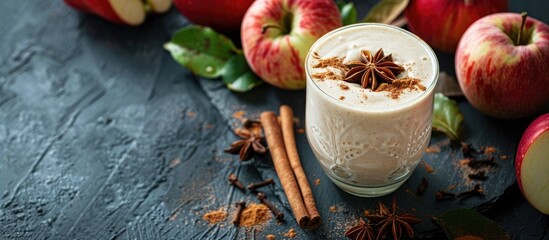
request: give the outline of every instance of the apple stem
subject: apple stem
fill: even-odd
[[[267,23],[262,26],[262,30],[261,33],[264,34],[265,34],[268,29],[271,28],[275,28],[279,29],[283,32],[286,32],[286,29],[282,26],[277,24],[271,23]]]
[[[522,12],[521,16],[522,20],[521,19],[521,24],[518,34],[516,42],[517,47],[519,45],[520,45],[521,40],[522,36],[523,29],[526,21],[527,16],[527,12]]]

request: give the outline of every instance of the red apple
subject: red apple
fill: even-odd
[[[499,13],[484,17],[471,25],[460,40],[455,57],[455,68],[458,82],[465,96],[472,105],[483,113],[499,118],[521,118],[532,114],[549,102],[549,26],[535,19],[526,16],[522,19],[520,14],[512,13]],[[520,40],[516,41],[520,31],[521,34]],[[523,20],[524,26],[520,28]]]
[[[506,0],[411,0],[405,11],[409,29],[425,41],[431,46],[436,49],[452,53],[454,52],[462,35],[471,24],[482,17],[494,13],[507,11],[508,5]]]
[[[519,186],[524,196],[534,207],[545,214],[549,214],[549,112],[534,120],[525,131],[519,143],[516,155],[515,164],[516,175]]]
[[[326,33],[342,25],[340,14],[334,0],[256,0],[245,14],[242,24],[241,33],[242,45],[247,62],[255,73],[268,83],[274,86],[284,89],[303,89],[306,85],[306,79],[304,71],[304,60],[309,49],[316,40]]]
[[[109,21],[120,24],[134,26],[139,25],[144,22],[146,15],[146,8],[145,3],[141,0],[63,0],[70,6],[81,11],[91,13],[99,16]],[[152,12],[157,13],[164,13],[171,7],[171,0],[147,0],[146,3]]]
[[[208,26],[218,31],[226,34],[237,33],[240,31],[241,22],[244,15],[249,6],[255,1],[253,0],[208,0],[210,1],[202,0],[174,0],[174,3],[177,9],[190,21],[196,24],[201,25]]]

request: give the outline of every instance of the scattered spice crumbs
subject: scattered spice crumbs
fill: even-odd
[[[227,216],[227,211],[221,208],[221,209],[208,212],[203,215],[203,219],[209,222],[209,224],[215,224],[221,222],[225,220]]]
[[[321,181],[318,177],[317,179],[315,179],[314,183],[316,186],[320,185]]]
[[[345,98],[345,96],[341,96],[340,95],[339,100],[344,100]]]
[[[342,90],[349,90],[349,86],[344,84],[341,84],[339,85]]]
[[[338,75],[333,72],[329,71],[325,71],[327,72],[323,72],[312,74],[313,79],[314,78],[316,78],[320,81],[327,80],[341,80],[342,78],[342,76]]]
[[[186,115],[191,118],[195,117],[197,113],[195,112],[190,111],[189,113],[188,111]]]
[[[267,240],[275,240],[276,238],[276,236],[272,234],[268,234],[266,237]]]
[[[331,212],[335,212],[333,213],[337,212],[338,208],[337,210],[337,206],[333,205],[332,206],[331,205],[329,209]]]
[[[296,237],[297,234],[296,233],[295,229],[291,228],[289,231],[284,234],[285,237],[292,238]]]
[[[398,79],[393,81],[392,84],[388,84],[384,83],[380,84],[378,88],[374,91],[380,92],[378,91],[385,91],[389,92],[387,95],[393,99],[398,99],[400,95],[405,89],[425,91],[426,87],[425,86],[421,84],[419,79],[409,78],[401,78],[403,79]]]
[[[501,160],[507,160],[508,158],[508,156],[506,155],[500,155],[499,158]]]
[[[430,146],[426,148],[426,153],[439,153],[441,152],[441,148],[438,146]]]
[[[423,165],[427,173],[433,173],[434,171],[434,170],[431,165],[429,165],[426,161],[422,161],[423,163]]]
[[[497,150],[495,147],[487,146],[489,147],[485,147],[484,152],[484,154],[492,154],[498,151]]]
[[[299,128],[295,131],[299,134],[301,134],[305,133],[305,130],[303,128]]]
[[[329,57],[331,58],[323,59],[319,59],[318,63],[313,66],[313,68],[323,68],[332,67],[343,70],[348,70],[348,69],[343,63],[343,58],[335,57]]]
[[[326,80],[343,80],[344,76],[340,73],[343,72],[348,71],[348,69],[343,63],[343,58],[333,57],[325,59],[320,59],[320,56],[316,55],[315,59],[319,59],[317,64],[312,67],[315,68],[326,68],[330,67],[334,69],[330,70],[326,70],[328,71],[313,74],[312,77],[318,79],[319,81]],[[339,74],[333,71],[334,70],[339,70]]]
[[[237,111],[233,113],[233,118],[238,119],[242,119],[246,113],[245,111],[239,110],[241,111]]]

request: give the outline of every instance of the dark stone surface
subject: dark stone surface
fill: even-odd
[[[433,174],[426,173],[425,168],[420,165],[408,182],[394,194],[382,198],[366,199],[351,196],[336,188],[322,172],[312,154],[304,134],[296,135],[302,161],[310,182],[320,178],[320,185],[312,187],[324,224],[318,231],[305,231],[297,227],[269,157],[258,157],[249,163],[242,163],[222,151],[236,138],[231,131],[237,122],[232,116],[235,111],[243,110],[249,118],[265,110],[277,111],[280,104],[289,104],[304,124],[305,91],[283,91],[264,85],[250,93],[242,94],[230,92],[216,80],[199,79],[176,64],[162,46],[176,29],[186,24],[186,20],[174,10],[163,16],[150,17],[143,26],[133,28],[114,25],[92,16],[79,13],[65,6],[62,1],[8,1],[0,9],[0,54],[0,213],[0,236],[5,239],[264,239],[267,234],[275,234],[279,240],[291,228],[297,229],[297,239],[341,239],[345,229],[356,222],[365,209],[373,209],[379,200],[388,204],[395,196],[403,211],[414,212],[425,220],[416,229],[420,238],[444,236],[428,218],[447,210],[461,207],[476,208],[499,223],[516,239],[547,239],[549,218],[532,208],[524,199],[515,183],[513,160],[518,139],[532,118],[515,121],[501,121],[484,116],[475,110],[463,99],[457,99],[465,116],[464,138],[476,146],[495,146],[499,155],[508,155],[508,160],[497,160],[498,166],[482,184],[486,191],[486,197],[438,203],[432,197],[435,191],[457,183],[455,191],[469,189],[473,183],[464,180],[462,169],[459,165],[460,151],[444,144],[440,153],[426,155],[424,160],[436,170]],[[253,195],[240,192],[227,185],[226,178],[230,173],[237,173],[244,183],[248,183],[271,177],[276,178],[276,184],[266,189],[267,196],[284,211],[287,221],[277,224],[273,219],[265,226],[253,228],[236,228],[228,221],[210,226],[201,216],[212,209],[227,208],[232,215],[234,202],[243,199],[249,202],[257,201]],[[510,6],[517,11],[527,10],[535,17],[549,23],[549,15],[542,15],[535,0],[519,4],[515,0]],[[453,55],[438,53],[442,69],[453,74]],[[420,197],[412,193],[424,175],[431,183],[426,193]],[[361,15],[373,1],[365,1],[358,4]],[[434,134],[432,144],[443,142],[445,137]],[[330,206],[336,206],[338,211],[330,212]]]

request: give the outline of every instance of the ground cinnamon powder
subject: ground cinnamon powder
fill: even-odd
[[[319,184],[320,186],[321,181],[318,177],[316,180],[315,178],[314,185],[318,186]]]
[[[329,71],[325,71],[327,72],[323,72],[312,74],[312,77],[315,78],[319,79],[319,81],[326,80],[342,80],[343,78],[343,76],[342,75],[338,75],[333,72]]]
[[[234,117],[232,118],[238,119],[242,119],[246,114],[246,112],[241,110],[239,111],[234,112],[232,116]]]
[[[227,212],[225,210],[221,209],[212,211],[206,213],[203,215],[203,219],[207,221],[211,224],[215,224],[221,222],[225,220],[227,216]]]
[[[332,70],[326,70],[328,71],[313,74],[312,77],[317,79],[320,80],[343,80],[344,76],[344,75],[340,73],[348,71],[348,69],[343,63],[343,58],[333,57],[325,59],[319,59],[317,64],[314,65],[313,68],[326,68],[326,69],[331,66]],[[337,73],[333,71],[331,71],[335,69],[340,71]]]
[[[292,238],[296,237],[297,233],[296,233],[295,229],[291,228],[289,231],[284,234],[285,237]]]
[[[242,226],[246,226],[245,227],[258,225],[266,222],[270,219],[272,214],[271,213],[269,209],[266,205],[262,204],[261,204],[252,203],[247,206],[246,207],[241,214],[240,221],[239,225]]]
[[[333,57],[325,59],[319,59],[318,63],[313,66],[313,68],[324,68],[331,67],[343,70],[348,70],[348,69],[343,63],[343,58]]]
[[[407,89],[412,90],[418,90],[425,91],[426,87],[425,86],[421,84],[419,79],[409,78],[402,78],[396,80],[391,84],[382,83],[376,90],[377,91],[385,91],[389,92],[389,96],[394,99],[398,99],[398,98],[403,91]]]

